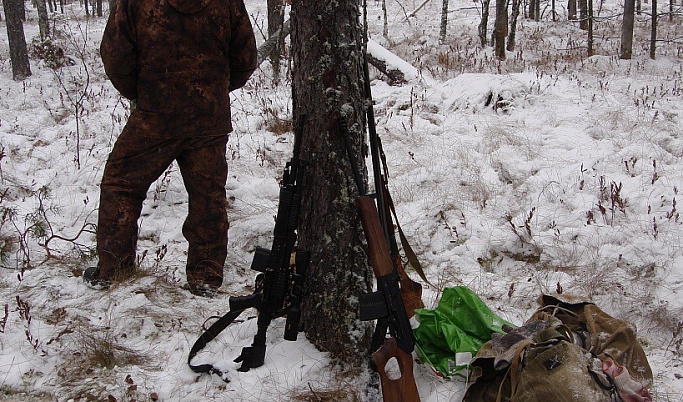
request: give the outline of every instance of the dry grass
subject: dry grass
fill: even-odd
[[[292,395],[292,400],[306,402],[359,402],[363,400],[356,390],[348,389],[317,390],[315,390],[311,387],[308,391],[303,391]]]
[[[139,365],[143,363],[147,359],[139,352],[117,343],[111,331],[105,331],[102,333],[81,333],[78,342],[80,353],[80,359],[83,363],[78,367],[97,367],[111,369],[116,366]]]
[[[117,340],[110,329],[102,331],[93,331],[89,329],[81,329],[70,346],[74,351],[64,360],[57,371],[61,392],[67,393],[72,400],[85,401],[94,401],[111,400],[108,387],[113,386],[119,375],[111,373],[119,368],[129,366],[139,366],[147,367],[151,358],[144,353],[121,344]]]

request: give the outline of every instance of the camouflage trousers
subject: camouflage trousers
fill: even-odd
[[[218,288],[223,281],[223,267],[227,254],[228,226],[226,190],[227,170],[226,151],[227,135],[186,138],[162,138],[140,135],[133,125],[128,123],[117,140],[108,158],[103,175],[101,187],[97,237],[98,277],[112,279],[133,269],[135,265],[138,228],[138,221],[147,192],[153,182],[159,178],[173,161],[177,161],[189,199],[189,210],[181,231],[189,244],[186,266],[187,279],[190,286]]]

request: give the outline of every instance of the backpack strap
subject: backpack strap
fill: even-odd
[[[205,373],[218,375],[221,379],[227,383],[229,381],[222,371],[218,369],[211,364],[207,364],[193,365],[191,362],[198,352],[204,348],[207,344],[217,336],[241,314],[244,310],[243,308],[242,310],[230,311],[220,318],[207,329],[201,335],[194,344],[191,349],[188,358],[188,364],[194,373]]]

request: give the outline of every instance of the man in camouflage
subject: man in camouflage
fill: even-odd
[[[102,178],[97,235],[98,266],[86,269],[83,280],[93,288],[108,288],[114,280],[126,278],[134,271],[138,227],[137,223],[148,188],[175,160],[179,167],[189,198],[189,210],[182,231],[189,244],[186,269],[189,290],[196,295],[212,296],[223,281],[223,265],[226,259],[228,223],[225,184],[227,179],[226,142],[232,129],[229,92],[243,86],[256,68],[257,53],[253,31],[243,0],[116,0],[113,5],[103,36],[100,50],[105,70],[115,88],[126,98],[136,101],[137,105],[109,155]]]

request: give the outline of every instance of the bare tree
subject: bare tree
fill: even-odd
[[[588,28],[588,5],[587,0],[579,0],[579,15],[580,19],[579,23],[580,29],[585,30],[589,29]]]
[[[45,40],[46,38],[50,36],[49,27],[49,23],[47,9],[46,0],[35,0],[35,2],[38,14],[39,22],[39,31],[41,40]]]
[[[568,0],[568,19],[571,21],[576,20],[577,16],[577,4],[576,0]]]
[[[15,80],[22,80],[30,76],[31,73],[22,19],[23,5],[23,0],[3,0],[3,7],[5,11],[7,29],[13,78]]]
[[[444,43],[446,38],[448,20],[448,16],[449,0],[443,0],[442,5],[441,21],[440,28],[440,34],[439,39],[441,43]]]
[[[594,44],[594,36],[593,25],[594,21],[593,12],[593,0],[587,0],[588,2],[588,41],[588,48],[587,52],[589,57],[595,55]]]
[[[382,4],[383,22],[383,36],[388,39],[388,18],[387,11],[386,0],[382,0]]]
[[[284,35],[281,34],[284,20],[284,11],[283,0],[267,0],[268,36],[271,37],[278,34],[276,45],[268,56],[270,60],[273,73],[273,79],[275,83],[279,83],[281,54],[284,41]]]
[[[478,27],[478,33],[482,47],[485,47],[487,44],[487,34],[489,14],[490,4],[490,0],[481,0],[482,10],[482,16],[481,21]]]
[[[509,51],[513,51],[515,48],[516,32],[517,20],[520,13],[520,4],[521,0],[512,0],[512,5],[510,25],[508,38],[507,49]]]
[[[540,0],[529,0],[529,18],[530,18],[536,21],[540,21],[541,16],[540,5]]]
[[[669,13],[668,13],[670,22],[672,20],[675,13],[675,0],[669,0]]]
[[[652,0],[652,12],[651,29],[650,48],[649,57],[653,60],[655,59],[656,53],[657,27],[658,21],[658,12],[657,7],[658,5],[657,0]]]
[[[556,0],[552,0],[551,3],[551,7],[552,19],[554,23],[557,19],[556,4]]]
[[[631,59],[632,55],[633,37],[635,18],[635,0],[625,0],[621,36],[620,53],[619,57],[622,59]]]
[[[505,60],[506,56],[505,51],[505,40],[507,32],[507,0],[496,0],[496,16],[494,24],[493,40],[496,57],[500,60]]]
[[[358,194],[345,144],[345,137],[351,144],[351,154],[357,155],[363,177],[368,176],[361,150],[364,144],[365,104],[363,89],[363,35],[359,22],[360,8],[357,0],[341,0],[334,2],[314,2],[294,1],[292,7],[292,47],[293,69],[292,91],[294,122],[296,127],[304,119],[301,143],[301,158],[307,161],[309,167],[303,179],[303,196],[299,228],[299,247],[312,251],[311,267],[306,281],[307,295],[303,304],[302,324],[309,340],[319,348],[357,367],[365,367],[370,341],[371,327],[359,320],[359,295],[371,289],[373,280],[364,249],[364,236],[354,200]],[[339,121],[344,120],[350,134],[346,138]]]

